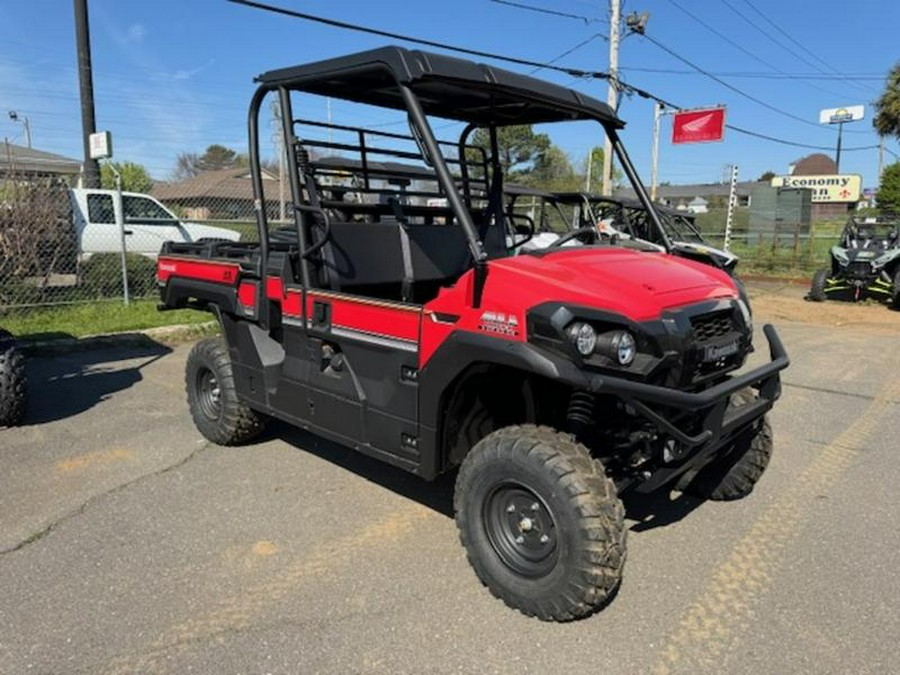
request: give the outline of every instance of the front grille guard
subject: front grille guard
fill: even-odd
[[[616,395],[661,431],[704,456],[718,448],[732,435],[765,414],[781,395],[780,372],[789,366],[789,358],[773,325],[764,325],[763,330],[769,345],[771,362],[740,375],[733,376],[721,383],[701,392],[689,392],[616,378],[597,376],[591,379],[591,390],[598,393],[607,393]],[[654,409],[654,405],[677,412],[676,417],[684,417],[683,413],[697,413],[702,421],[700,433],[689,433],[680,428],[663,413]],[[729,406],[731,395],[747,387],[758,389],[759,395],[755,400],[737,408]],[[670,469],[658,478],[654,475],[653,486],[665,482],[668,473],[684,471],[684,466]]]

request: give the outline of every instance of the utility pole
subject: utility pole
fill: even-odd
[[[618,89],[618,80],[617,76],[618,66],[620,7],[620,0],[610,0],[609,62],[609,73],[607,102],[614,111],[617,107]],[[602,183],[602,194],[611,195],[612,169],[612,143],[608,137],[605,142]]]
[[[16,121],[20,121],[23,123],[27,147],[30,149],[32,148],[32,139],[29,119],[26,115],[20,119],[17,112],[11,109],[8,114],[11,120]]]
[[[731,173],[731,182],[729,194],[728,206],[724,238],[723,248],[726,252],[730,250],[731,237],[734,221],[734,213],[737,201],[736,188],[738,176],[738,165],[735,164],[730,167]]]
[[[837,141],[836,156],[836,173],[840,174],[840,164],[842,144],[842,137],[843,121],[838,124],[839,129]]]
[[[654,106],[653,140],[651,166],[651,190],[650,195],[651,201],[656,201],[657,197],[658,175],[659,144],[660,126],[660,118],[663,107],[662,103],[656,102]]]
[[[83,136],[84,159],[83,166],[83,177],[84,187],[91,188],[100,188],[100,174],[98,162],[91,158],[89,137],[96,131],[92,76],[87,0],[74,0],[77,55],[81,101],[81,109]]]

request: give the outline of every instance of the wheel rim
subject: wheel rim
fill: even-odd
[[[505,565],[519,575],[533,578],[545,576],[555,567],[559,554],[557,542],[557,529],[554,516],[544,500],[530,488],[518,483],[504,483],[494,488],[485,502],[483,513],[483,523],[489,540],[495,552]]]
[[[202,413],[207,417],[211,419],[219,419],[221,412],[221,402],[220,398],[221,392],[215,375],[210,369],[201,369],[197,375],[196,387],[197,391],[197,402]]]

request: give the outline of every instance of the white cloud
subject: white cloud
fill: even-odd
[[[142,42],[146,34],[146,30],[143,24],[137,23],[129,26],[123,36],[120,37],[119,41],[123,44],[137,44]]]

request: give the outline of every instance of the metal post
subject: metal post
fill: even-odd
[[[618,66],[619,34],[620,14],[620,0],[610,0],[609,65],[609,78],[607,102],[614,111],[617,109],[618,86],[617,74]],[[607,136],[604,147],[604,157],[602,183],[602,194],[611,195],[613,143],[611,139]]]
[[[584,190],[586,193],[590,193],[591,191],[592,167],[593,163],[593,146],[589,151],[587,162],[585,183]]]
[[[733,226],[734,211],[736,206],[736,186],[738,174],[738,167],[735,163],[732,168],[731,182],[724,238],[723,250],[729,251],[730,247],[731,234]]]
[[[286,192],[286,172],[287,168],[286,155],[286,147],[284,133],[284,128],[281,122],[281,113],[278,101],[273,99],[271,105],[274,118],[277,124],[277,129],[275,138],[278,152],[279,170],[279,220],[282,225],[286,222],[286,206],[285,202]]]
[[[660,123],[660,118],[663,107],[663,103],[656,103],[654,106],[654,113],[653,136],[651,174],[651,186],[650,199],[655,202],[657,199],[658,173],[659,147]]]
[[[83,168],[84,176],[84,188],[100,188],[99,166],[97,160],[91,158],[89,136],[96,132],[95,118],[88,19],[87,0],[74,0],[77,53],[81,99],[81,106],[84,158]]]
[[[114,213],[116,224],[119,230],[120,236],[120,243],[122,283],[124,304],[128,306],[130,302],[129,288],[127,274],[127,259],[126,238],[123,205],[121,175],[112,162],[106,164],[114,174],[115,178],[116,187],[113,199],[114,203]]]
[[[842,134],[843,122],[839,122],[839,130],[837,143],[836,156],[836,173],[840,173],[841,146],[842,144]]]

